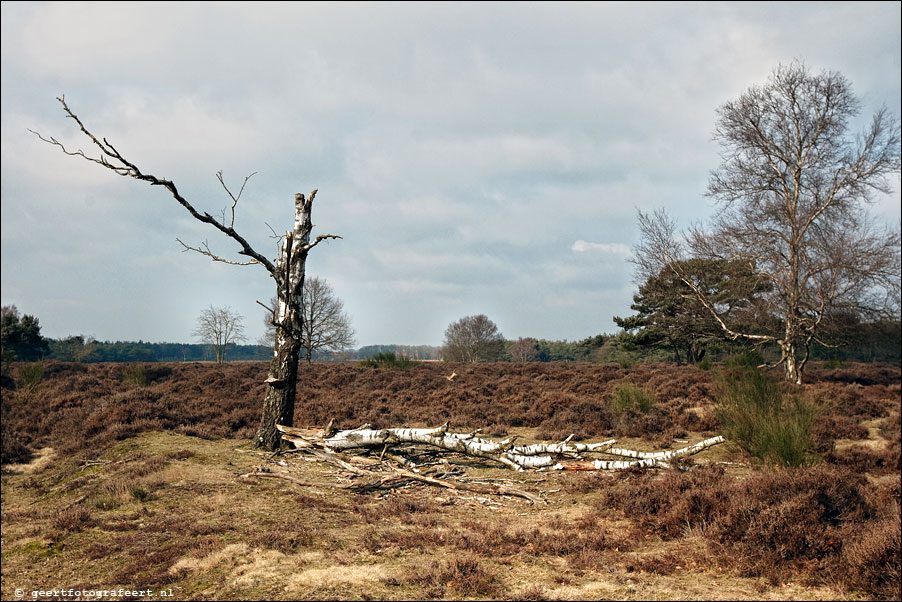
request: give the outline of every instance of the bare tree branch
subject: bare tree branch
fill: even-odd
[[[328,234],[324,234],[318,236],[313,242],[306,245],[302,248],[305,252],[310,250],[321,242],[328,239],[340,239],[343,237],[336,235]]]
[[[238,262],[220,257],[212,252],[207,241],[201,244],[203,248],[193,247],[176,238],[176,239],[183,247],[183,252],[190,251],[196,252],[202,255],[209,257],[214,261],[220,262],[232,265],[246,266],[249,265],[255,265],[259,263],[258,261],[254,260],[246,262]]]
[[[249,179],[258,173],[256,171],[245,177],[244,181],[237,195],[234,195],[225,183],[223,177],[223,173],[221,169],[216,175],[222,186],[232,200],[231,211],[231,218],[229,227],[233,227],[235,219],[235,208],[246,185]],[[225,209],[223,212],[223,225],[225,225],[224,214]]]
[[[40,140],[58,147],[67,155],[80,157],[91,162],[96,163],[124,177],[129,177],[147,182],[152,185],[164,187],[195,219],[209,224],[237,242],[241,248],[237,253],[249,257],[266,268],[271,274],[275,272],[275,267],[270,260],[253,249],[246,239],[236,232],[231,225],[227,226],[219,222],[208,213],[200,213],[181,195],[173,182],[153,175],[143,173],[136,165],[129,161],[105,138],[101,141],[85,127],[76,114],[72,112],[65,101],[64,95],[56,98],[61,104],[67,116],[75,121],[83,134],[87,136],[100,151],[99,157],[92,157],[81,150],[71,151],[53,137],[47,138],[30,129]]]
[[[271,310],[276,331],[273,356],[268,374],[261,421],[254,438],[256,445],[272,450],[277,449],[281,441],[276,424],[291,424],[293,420],[299,358],[304,319],[301,313],[301,292],[304,281],[306,261],[309,250],[324,239],[340,237],[333,235],[321,235],[311,244],[313,191],[308,198],[299,193],[295,194],[295,216],[293,228],[280,238],[270,226],[279,243],[280,253],[274,263],[259,253],[234,229],[235,209],[248,181],[254,174],[246,177],[239,191],[235,194],[228,188],[220,171],[216,176],[231,199],[231,218],[227,220],[225,207],[218,221],[206,212],[201,213],[181,195],[173,182],[144,172],[122,155],[106,138],[100,139],[89,131],[66,103],[61,95],[58,100],[67,116],[75,121],[84,135],[88,137],[100,154],[93,156],[81,150],[71,151],[54,138],[47,138],[36,132],[32,132],[42,141],[58,147],[67,155],[79,157],[102,166],[121,176],[133,178],[166,188],[175,199],[197,220],[209,224],[239,244],[238,254],[250,258],[249,263],[232,261],[213,253],[206,241],[199,247],[190,246],[177,239],[185,251],[193,251],[207,256],[216,261],[237,265],[259,264],[265,267],[276,284],[276,307]]]

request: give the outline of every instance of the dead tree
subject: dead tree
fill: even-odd
[[[311,213],[316,190],[312,191],[309,196],[299,193],[295,195],[295,212],[294,227],[280,238],[279,256],[275,261],[271,261],[251,247],[247,240],[234,229],[235,209],[246,184],[252,174],[246,178],[237,194],[233,194],[224,181],[221,172],[216,175],[231,200],[231,205],[218,219],[205,212],[200,212],[180,194],[174,182],[144,172],[134,163],[125,158],[106,138],[99,138],[89,131],[75,113],[71,112],[62,95],[58,100],[67,116],[75,121],[84,135],[88,137],[100,154],[95,156],[80,150],[71,151],[53,137],[47,138],[36,132],[32,132],[43,141],[59,147],[65,154],[80,157],[110,170],[123,177],[129,177],[162,187],[198,221],[208,224],[236,243],[241,248],[236,252],[248,259],[244,261],[230,260],[215,254],[206,242],[199,246],[190,246],[177,239],[184,249],[197,252],[213,260],[234,265],[262,265],[276,282],[277,306],[269,308],[276,331],[274,350],[267,379],[261,422],[254,439],[255,445],[272,450],[279,448],[281,434],[276,428],[277,424],[292,425],[293,419],[298,368],[303,332],[302,292],[304,285],[306,259],[309,251],[323,240],[341,237],[330,234],[321,234],[311,241],[312,226]]]

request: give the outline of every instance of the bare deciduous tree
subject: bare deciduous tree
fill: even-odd
[[[538,342],[533,338],[529,337],[527,338],[520,338],[515,342],[510,345],[509,350],[511,361],[521,363],[540,361],[539,360],[541,356],[539,351]]]
[[[495,361],[500,360],[504,352],[504,337],[498,330],[497,325],[484,315],[465,317],[449,325],[445,332],[445,339],[443,353],[445,361],[473,362],[486,361]]]
[[[165,189],[196,219],[213,227],[239,246],[238,254],[247,257],[245,261],[230,260],[214,253],[206,242],[196,248],[180,242],[186,250],[196,251],[216,261],[237,265],[262,265],[276,282],[277,304],[271,310],[276,332],[274,350],[267,379],[261,422],[254,439],[256,445],[271,450],[279,448],[281,434],[276,428],[276,424],[293,425],[293,419],[299,359],[303,336],[302,292],[304,285],[306,259],[310,250],[324,240],[341,237],[330,234],[322,234],[311,240],[312,227],[311,212],[316,189],[307,196],[298,192],[295,196],[295,216],[293,229],[281,236],[278,259],[271,261],[254,249],[234,228],[236,207],[249,175],[236,195],[227,187],[220,172],[217,177],[231,200],[231,206],[223,211],[219,220],[206,212],[199,212],[179,191],[173,182],[142,171],[136,164],[129,160],[105,138],[95,136],[69,108],[64,97],[58,97],[66,115],[74,120],[99,154],[95,156],[80,150],[71,151],[53,137],[47,138],[33,131],[43,141],[59,147],[65,154],[79,157],[108,169],[121,176],[134,178]]]
[[[710,176],[708,195],[718,201],[719,209],[709,228],[695,227],[683,239],[677,236],[674,222],[662,211],[639,215],[642,240],[635,250],[635,260],[644,279],[668,268],[687,284],[729,338],[779,346],[786,379],[801,384],[812,341],[818,341],[824,323],[839,311],[869,316],[899,316],[900,232],[878,227],[866,209],[876,193],[891,193],[891,176],[900,172],[900,133],[898,119],[885,108],[876,111],[868,128],[854,136],[848,123],[857,115],[859,104],[847,79],[835,72],[812,74],[801,62],[778,67],[765,85],[752,87],[739,98],[720,107],[714,135],[722,147],[722,163]],[[775,327],[760,324],[758,330],[742,329],[730,321],[698,282],[679,267],[689,257],[745,261],[772,289],[766,296]]]
[[[305,278],[303,293],[303,340],[302,345],[306,352],[305,359],[310,364],[314,351],[342,351],[351,347],[356,343],[354,330],[351,326],[350,318],[343,310],[343,303],[326,280],[316,277]],[[266,327],[265,344],[272,345],[275,335],[275,328],[271,322],[272,312],[268,312],[264,320]],[[270,300],[275,305],[276,299]]]
[[[212,347],[218,364],[223,363],[228,346],[246,340],[244,334],[243,317],[229,307],[214,308],[212,305],[202,311],[197,321],[197,326],[192,333],[199,341]]]

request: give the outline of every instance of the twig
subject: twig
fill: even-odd
[[[313,487],[318,486],[317,484],[309,483],[283,473],[277,473],[257,471],[238,475],[238,478],[260,477],[269,478],[278,478],[290,481],[300,486]]]
[[[481,493],[500,495],[507,495],[524,498],[535,504],[544,504],[546,502],[540,498],[527,492],[520,490],[504,486],[481,485],[477,484],[458,481],[448,481],[415,473],[399,467],[389,466],[393,471],[407,478],[429,484],[434,486],[446,488],[454,490],[463,490]]]

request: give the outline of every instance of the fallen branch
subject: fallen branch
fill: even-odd
[[[607,461],[603,460],[587,461],[563,462],[552,467],[552,469],[563,470],[618,470],[634,468],[668,467],[668,461],[678,457],[692,455],[724,441],[723,436],[717,436],[677,450],[658,452],[644,452],[633,450],[609,448],[604,453],[622,456],[640,458],[634,461]]]
[[[275,478],[285,479],[301,486],[310,487],[316,486],[315,484],[304,481],[283,473],[277,473],[261,471],[254,471],[249,473],[241,474],[237,478],[243,479],[252,477]]]
[[[442,487],[454,490],[462,490],[480,493],[499,495],[506,495],[523,498],[528,500],[535,504],[546,503],[541,498],[524,491],[502,485],[497,485],[470,483],[462,481],[453,481],[440,479],[423,475],[397,467],[391,467],[393,472],[408,478],[435,486]]]
[[[722,437],[715,437],[678,450],[647,452],[613,447],[615,440],[587,444],[570,442],[570,437],[561,442],[526,445],[514,445],[512,439],[494,441],[478,437],[473,433],[448,433],[448,424],[431,428],[401,428],[373,429],[367,424],[356,429],[339,431],[326,431],[277,426],[283,434],[283,439],[300,449],[324,448],[335,452],[353,449],[382,447],[383,451],[393,445],[404,444],[422,444],[472,457],[484,458],[518,469],[583,470],[616,470],[636,467],[645,468],[666,466],[672,458],[694,454],[724,441]],[[580,456],[587,453],[600,453],[637,459],[632,461],[603,459],[587,461]]]
[[[542,504],[547,503],[542,498],[519,489],[501,485],[479,484],[456,480],[447,480],[428,476],[395,467],[390,467],[391,472],[374,481],[353,483],[346,488],[360,492],[365,492],[382,489],[391,489],[404,486],[412,481],[419,482],[433,486],[459,491],[466,491],[485,494],[518,497],[525,499],[535,504]]]

